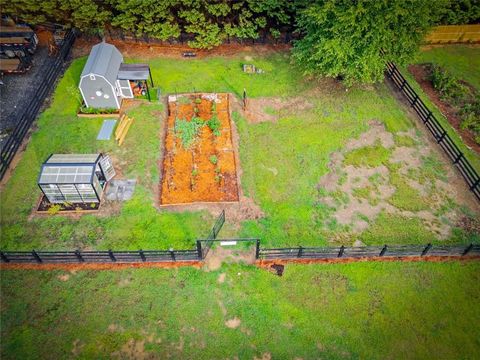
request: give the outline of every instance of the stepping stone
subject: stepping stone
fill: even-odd
[[[106,196],[107,200],[114,201],[123,201],[130,200],[133,195],[136,183],[136,179],[132,179],[128,180],[112,180],[110,181],[106,191]]]
[[[117,121],[117,120],[110,119],[108,120],[104,120],[104,121],[100,130],[97,137],[97,140],[110,140],[113,130]]]

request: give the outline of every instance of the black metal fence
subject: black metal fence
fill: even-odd
[[[416,93],[398,69],[393,63],[388,63],[387,68],[386,75],[402,93],[406,98],[411,106],[416,112],[441,148],[442,148],[465,179],[470,190],[475,194],[476,198],[480,201],[480,176],[463,154],[444,128]]]
[[[223,226],[225,222],[225,211],[224,209],[217,219],[209,235],[206,239],[197,240],[197,251],[200,258],[204,259],[208,253],[213,243],[217,238],[218,234]]]
[[[388,256],[399,257],[424,256],[476,256],[480,256],[480,245],[475,244],[463,245],[436,245],[428,244],[426,245],[392,245],[376,246],[354,247],[347,247],[343,246],[337,247],[308,247],[286,248],[260,248],[258,252],[258,258],[263,259],[310,259],[358,258],[368,258]]]
[[[31,99],[30,103],[19,116],[16,127],[6,140],[0,152],[0,180],[4,176],[12,160],[37,116],[40,109],[46,98],[52,89],[58,77],[62,72],[65,59],[66,59],[75,40],[76,36],[75,30],[70,30],[66,35],[62,45],[55,60],[45,71],[40,85]]]
[[[480,256],[480,244],[458,245],[394,245],[355,247],[307,247],[285,248],[261,248],[259,239],[222,239],[210,241],[249,242],[255,243],[256,249],[255,255],[256,259],[275,260],[300,259],[373,258],[388,256],[400,258],[431,256],[447,257],[454,256]],[[204,258],[202,250],[172,250],[165,250],[97,251],[35,251],[0,251],[0,262],[5,263],[130,263],[153,262],[202,261]]]
[[[127,251],[111,251],[113,250],[101,251],[33,251],[0,251],[0,261],[6,263],[99,263],[110,263],[114,262],[123,263],[154,262],[196,261],[200,260],[196,250],[149,250]]]

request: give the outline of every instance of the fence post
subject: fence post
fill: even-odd
[[[109,249],[108,252],[110,258],[112,262],[116,262],[116,259],[111,249]]]
[[[462,254],[462,256],[464,256],[468,254],[472,249],[473,248],[473,244],[472,243],[468,246],[467,247]]]
[[[84,260],[79,250],[77,250],[79,249],[75,250],[75,255],[76,255],[78,260],[80,261],[78,262],[84,262]]]
[[[425,125],[428,121],[429,123],[429,121],[432,116],[433,115],[431,111],[428,111],[428,115],[427,116],[423,121],[423,122]]]
[[[445,130],[438,139],[437,142],[438,144],[441,143],[447,134]]]
[[[0,252],[0,257],[3,261],[7,263],[10,262],[10,261],[5,254],[1,251]]]
[[[387,245],[385,244],[380,253],[379,256],[384,256],[385,252],[386,254],[387,249]]]
[[[142,249],[139,250],[139,254],[140,256],[142,261],[145,262],[146,260],[145,254],[144,253]]]
[[[297,256],[298,258],[302,257],[303,253],[303,247],[301,246],[299,246],[299,248]]]
[[[260,248],[260,241],[258,238],[256,241],[256,249],[255,258],[257,259],[259,258]]]
[[[201,241],[199,240],[196,241],[197,255],[199,259],[202,259],[203,258],[202,251]]]
[[[342,245],[340,248],[339,252],[337,257],[342,257],[344,253],[345,247]]]
[[[428,245],[427,243],[427,245],[422,252],[421,255],[422,256],[426,255],[431,248],[432,246],[433,245],[429,243]]]
[[[419,99],[418,93],[417,95],[415,92],[415,96],[411,104],[412,107],[415,107],[417,102]]]
[[[171,257],[173,261],[176,261],[175,256],[174,250],[171,248],[169,250]]]
[[[453,163],[453,164],[457,164],[461,159],[464,156],[462,152],[459,153],[459,154],[455,159]]]
[[[470,186],[470,190],[472,191],[476,189],[475,188],[479,186],[480,184],[480,178],[478,179]]]
[[[42,260],[38,254],[35,250],[32,250],[32,254],[33,256],[37,261],[37,262],[41,263],[42,261]]]
[[[402,75],[403,81],[400,87],[400,90],[403,91],[405,86],[407,82],[405,78],[404,79]]]

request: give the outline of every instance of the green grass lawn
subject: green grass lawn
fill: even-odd
[[[473,45],[445,45],[440,47],[434,47],[420,51],[416,61],[418,63],[433,63],[443,67],[458,78],[468,82],[479,90],[480,90],[480,47]]]
[[[119,148],[113,141],[105,142],[95,140],[102,123],[101,119],[78,119],[75,115],[78,104],[73,92],[86,59],[82,58],[74,61],[57,87],[51,106],[39,117],[38,127],[11,178],[1,193],[0,216],[2,228],[1,249],[70,249],[74,248],[115,249],[142,249],[192,248],[196,237],[205,237],[215,218],[205,211],[177,213],[157,210],[154,206],[159,181],[158,164],[162,155],[159,135],[165,110],[161,102],[146,103],[128,112],[135,120],[123,146]],[[330,230],[335,232],[340,229],[332,224],[327,232],[322,219],[328,218],[331,211],[318,201],[317,181],[327,172],[331,154],[368,129],[368,122],[375,119],[384,124],[392,134],[413,128],[413,121],[384,84],[366,88],[353,88],[348,91],[321,81],[304,80],[301,73],[292,65],[286,52],[267,55],[253,55],[253,63],[264,70],[265,74],[251,75],[241,72],[244,57],[177,60],[160,58],[149,61],[156,87],[160,88],[161,94],[194,91],[225,91],[240,95],[245,87],[249,97],[283,97],[302,96],[312,104],[311,108],[283,113],[279,121],[251,124],[234,111],[233,116],[240,134],[240,155],[243,172],[242,185],[246,194],[254,199],[266,215],[261,220],[250,220],[226,229],[229,236],[260,237],[266,246],[319,246],[331,244]],[[138,178],[138,183],[133,200],[123,203],[120,211],[110,216],[86,215],[76,219],[62,216],[38,217],[30,216],[40,194],[36,181],[41,164],[50,153],[77,153],[107,151],[122,168],[124,178]],[[403,233],[402,239],[428,239],[432,234],[420,224],[403,217],[382,216],[373,222],[368,238],[371,243],[384,243],[381,227],[396,222],[396,230]]]
[[[343,265],[288,265],[283,277],[278,277],[264,270],[240,265],[230,265],[212,272],[183,268],[177,270],[139,269],[116,271],[79,271],[75,273],[56,271],[2,271],[0,281],[2,293],[1,320],[1,359],[63,359],[76,357],[84,359],[128,358],[143,355],[147,358],[197,359],[258,358],[270,354],[272,359],[390,359],[433,359],[475,359],[480,352],[480,309],[477,305],[480,294],[480,262],[460,263],[397,263],[359,263]],[[237,318],[237,328],[227,328],[226,322]],[[221,272],[226,274],[224,283],[218,281]]]

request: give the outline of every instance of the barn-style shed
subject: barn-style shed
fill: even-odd
[[[148,64],[127,64],[123,63],[123,57],[116,47],[107,43],[103,42],[93,46],[81,76],[79,87],[81,93],[86,107],[99,108],[121,108],[122,98],[132,98],[136,95],[146,95],[150,96],[148,90],[148,79],[153,87],[153,84],[150,69]]]
[[[38,185],[45,196],[50,203],[96,203],[100,202],[103,192],[108,181],[112,179],[115,175],[115,171],[109,155],[99,154],[52,154],[42,165],[40,174],[38,180]]]

